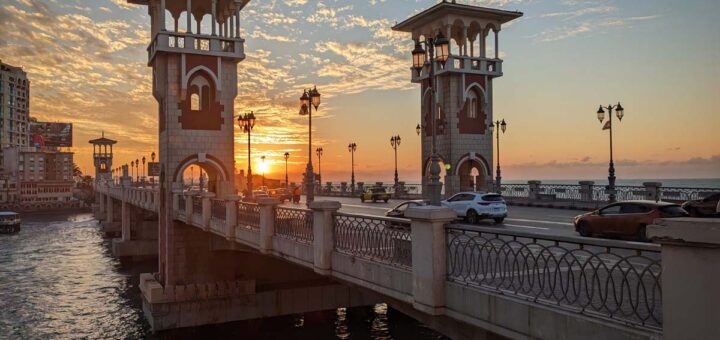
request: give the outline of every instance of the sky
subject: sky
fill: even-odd
[[[720,2],[715,0],[457,0],[462,3],[522,11],[524,16],[501,29],[499,40],[504,76],[494,81],[494,118],[507,120],[507,131],[501,138],[503,179],[595,179],[607,176],[608,136],[595,116],[598,106],[622,102],[626,117],[614,127],[616,169],[618,178],[720,178],[720,20]],[[241,24],[247,58],[238,67],[239,94],[235,101],[235,114],[254,111],[258,119],[253,136],[253,164],[258,167],[261,155],[266,155],[269,177],[281,178],[284,174],[283,153],[289,152],[290,181],[299,181],[307,160],[307,119],[298,115],[298,101],[303,89],[316,85],[324,100],[313,120],[313,148],[323,146],[322,166],[323,181],[349,181],[351,160],[346,144],[353,141],[358,145],[355,157],[357,181],[392,181],[394,165],[390,137],[399,134],[403,139],[398,151],[400,179],[416,184],[420,177],[420,139],[414,131],[420,119],[420,88],[409,80],[413,44],[408,34],[390,31],[391,26],[439,2],[431,0],[311,0],[255,1],[242,10]],[[74,122],[74,158],[83,171],[92,173],[91,146],[86,142],[104,133],[118,142],[115,149],[116,166],[157,151],[157,104],[151,94],[151,70],[147,65],[146,47],[149,42],[149,18],[145,7],[129,5],[123,0],[3,0],[0,4],[0,60],[27,70],[31,83],[30,113],[41,120]],[[239,168],[246,168],[246,137],[236,129],[236,161]]]

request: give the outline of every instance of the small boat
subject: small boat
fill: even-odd
[[[21,219],[19,214],[14,212],[6,211],[2,211],[0,214],[0,234],[11,234],[19,232],[21,227]]]

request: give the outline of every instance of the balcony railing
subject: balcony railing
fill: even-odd
[[[456,72],[469,73],[493,76],[502,76],[502,59],[475,57],[451,55],[445,63],[434,62],[434,70],[436,75],[440,75],[447,72]],[[411,78],[413,82],[418,82],[429,77],[430,65],[426,64],[421,70],[419,75],[415,68],[411,68]]]
[[[244,48],[244,39],[230,38],[208,35],[204,35],[176,32],[161,31],[156,34],[148,48],[148,60],[150,64],[158,52],[189,53],[208,55],[241,60],[245,59]]]

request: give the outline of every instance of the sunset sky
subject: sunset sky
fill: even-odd
[[[601,178],[607,176],[608,139],[595,115],[598,105],[622,102],[626,117],[615,128],[618,178],[669,178],[720,177],[720,9],[718,0],[457,0],[463,2],[525,12],[522,18],[503,28],[499,40],[504,76],[495,80],[494,117],[507,120],[508,129],[501,142],[504,179],[544,179]],[[279,178],[284,170],[283,153],[290,152],[291,180],[299,181],[307,159],[307,119],[298,115],[298,99],[303,89],[316,84],[324,99],[314,122],[314,147],[324,147],[323,180],[349,180],[350,162],[347,143],[357,142],[356,167],[358,181],[391,180],[394,173],[390,137],[398,133],[402,138],[399,162],[401,181],[419,182],[420,144],[414,129],[420,119],[420,89],[409,81],[411,40],[408,34],[392,32],[389,27],[438,2],[433,0],[303,0],[269,1],[254,0],[241,12],[247,59],[239,64],[239,95],[235,102],[236,115],[254,110],[258,118],[253,140],[254,165],[266,154],[269,166],[268,176]],[[32,81],[30,114],[41,120],[74,122],[76,162],[90,174],[92,147],[86,142],[102,133],[119,142],[115,149],[117,166],[157,151],[157,105],[151,94],[151,69],[146,65],[150,21],[145,7],[129,5],[123,0],[3,0],[0,4],[0,59],[7,64],[24,67]],[[245,136],[236,130],[237,167],[247,168]]]

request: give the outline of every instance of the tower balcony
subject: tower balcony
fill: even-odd
[[[450,55],[448,59],[444,64],[433,60],[435,71],[435,75],[442,75],[448,73],[460,73],[484,75],[492,77],[499,77],[503,75],[502,70],[502,59],[495,58],[477,57]],[[419,83],[428,78],[430,71],[430,64],[426,63],[419,73],[413,68],[411,68],[411,81],[414,83]]]
[[[147,49],[148,53],[148,65],[152,65],[154,59],[158,52],[175,53],[185,53],[220,57],[231,60],[240,61],[245,60],[244,47],[244,38],[225,37],[214,35],[196,34],[190,33],[163,31],[159,31],[154,37],[151,43]]]

